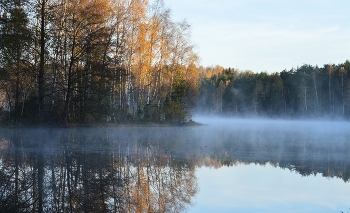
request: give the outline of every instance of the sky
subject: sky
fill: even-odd
[[[285,69],[289,70],[305,64],[322,66],[329,63],[336,64],[343,63],[350,58],[350,0],[205,0],[164,0],[165,7],[172,10],[172,20],[177,21],[185,20],[191,24],[191,39],[196,48],[195,50],[201,59],[200,64],[204,66],[211,66],[220,65],[226,68],[230,67],[242,70],[251,70],[255,72],[279,72]]]

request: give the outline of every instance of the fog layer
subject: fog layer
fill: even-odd
[[[346,122],[330,122],[236,119],[218,119],[199,117],[195,120],[207,125],[187,127],[139,127],[56,129],[0,129],[0,160],[1,174],[0,184],[4,196],[2,202],[14,208],[20,206],[20,211],[39,211],[41,201],[41,210],[47,211],[55,205],[56,211],[90,211],[96,207],[105,208],[107,212],[114,208],[121,211],[153,208],[159,212],[161,207],[166,212],[181,212],[190,204],[197,191],[196,169],[202,167],[218,168],[240,164],[270,165],[294,171],[303,176],[319,174],[330,178],[337,177],[348,183],[350,176],[350,129]],[[164,196],[159,204],[158,196]],[[37,191],[33,194],[26,194],[30,191]],[[145,202],[145,196],[152,202]]]

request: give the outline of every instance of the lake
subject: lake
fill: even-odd
[[[0,212],[194,212],[341,212],[348,212],[350,207],[350,126],[348,122],[323,121],[299,121],[236,119],[220,119],[197,117],[196,120],[207,125],[187,127],[114,127],[59,129],[0,129]]]

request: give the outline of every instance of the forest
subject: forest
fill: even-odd
[[[350,63],[347,59],[346,63],[338,64],[326,64],[322,67],[314,66],[305,64],[299,67],[274,73],[269,74],[265,72],[258,73],[254,73],[250,71],[241,71],[229,68],[225,69],[219,66],[206,68],[201,75],[200,82],[200,90],[197,108],[198,112],[202,112],[215,115],[228,115],[240,117],[255,117],[316,119],[349,119],[350,113]]]
[[[171,11],[165,7],[162,0],[158,0],[151,4],[144,0],[1,0],[0,8],[0,125],[65,125],[111,123],[163,123],[182,124],[190,121],[194,113],[218,115],[294,118],[323,118],[350,119],[350,61],[340,64],[326,64],[321,67],[305,64],[299,67],[274,73],[243,71],[236,69],[219,67],[203,67],[190,39],[190,26],[186,21],[176,22],[171,19]]]
[[[156,1],[151,5],[145,0],[2,0],[0,7],[1,12],[0,57],[0,89],[1,123],[18,124],[47,124],[58,125],[110,122],[152,121],[180,123],[189,119],[190,108],[195,105],[198,78],[196,69],[198,58],[189,39],[191,26],[186,22],[172,22],[170,11],[164,7],[163,1]]]

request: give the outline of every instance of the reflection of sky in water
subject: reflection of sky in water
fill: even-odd
[[[342,180],[337,178],[329,179],[320,175],[304,177],[287,169],[276,168],[270,165],[263,166],[251,164],[247,165],[239,164],[238,166],[230,167],[222,167],[219,169],[214,169],[205,167],[197,168],[196,175],[198,179],[199,191],[195,198],[193,207],[188,209],[189,213],[212,212],[268,212],[270,213],[277,212],[338,212],[342,211],[346,213],[350,206],[350,183],[346,183]]]
[[[19,162],[20,179],[23,183],[20,193],[38,187],[28,179],[37,177],[39,161],[38,155],[43,158],[44,179],[45,203],[52,206],[54,200],[50,188],[53,182],[59,189],[55,196],[65,196],[58,207],[71,205],[67,202],[71,197],[65,188],[68,183],[63,170],[70,170],[79,188],[72,191],[74,198],[80,202],[86,201],[85,194],[90,194],[86,202],[92,204],[84,209],[88,213],[91,208],[103,204],[99,198],[106,196],[107,202],[111,203],[109,196],[113,195],[114,200],[126,200],[133,204],[131,212],[136,212],[135,208],[146,199],[152,200],[151,206],[157,209],[160,194],[165,195],[161,203],[170,211],[175,205],[179,208],[172,212],[178,212],[190,202],[194,201],[193,208],[187,207],[189,213],[207,212],[341,212],[348,213],[350,205],[350,183],[343,182],[350,180],[350,126],[348,122],[325,122],[305,121],[221,119],[203,120],[202,124],[209,120],[208,125],[189,127],[156,127],[57,129],[23,129],[22,131],[0,130],[0,148],[0,175],[6,175],[11,181],[16,167],[16,158]],[[104,190],[96,190],[92,187],[81,187],[80,182],[92,184],[105,184]],[[7,191],[12,192],[14,184],[0,177],[0,183],[7,186]],[[143,189],[142,196],[135,198],[129,187],[139,192]],[[37,212],[34,205],[28,205],[28,212]],[[120,212],[126,212],[129,206],[122,204],[120,208]],[[55,176],[50,174],[53,162],[56,169]],[[110,193],[114,186],[118,188],[118,194]],[[90,175],[84,175],[80,170],[88,169]],[[327,179],[321,175],[342,178]],[[163,180],[162,187],[158,188],[159,180]],[[75,206],[77,212],[85,207]],[[33,194],[33,203],[39,199]],[[104,174],[102,179],[98,176],[103,170]],[[148,194],[148,188],[155,190]],[[197,185],[201,190],[196,193]],[[24,195],[21,200],[28,200]],[[141,168],[141,173],[135,168]],[[305,176],[318,173],[319,175]],[[58,183],[65,180],[65,184]]]

